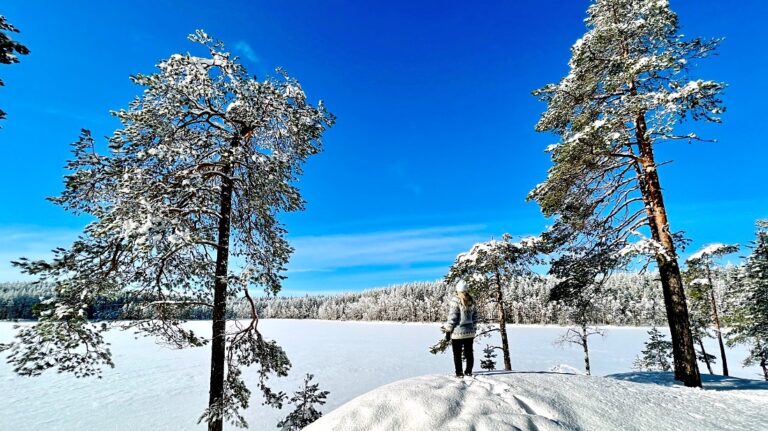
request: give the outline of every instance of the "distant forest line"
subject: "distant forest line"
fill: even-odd
[[[438,322],[443,320],[452,292],[442,281],[428,282],[412,282],[358,292],[326,295],[310,295],[298,297],[254,297],[260,318],[418,322]],[[600,325],[660,325],[666,322],[661,289],[657,274],[650,272],[638,273],[627,272],[615,274],[608,279],[603,288],[593,299],[594,308],[590,315],[590,323]],[[509,324],[571,324],[572,307],[549,300],[549,292],[556,282],[550,277],[522,279],[506,288],[505,295]],[[53,296],[53,286],[21,282],[0,283],[0,320],[33,320],[41,306],[41,300]],[[89,319],[100,320],[152,318],[151,298],[139,299],[126,295],[115,298],[99,298],[87,311]],[[726,270],[718,273],[715,283],[715,292],[722,314],[727,316],[731,308],[727,296],[728,287],[737,276],[735,271]],[[210,309],[204,306],[189,306],[178,310],[176,318],[186,320],[207,320],[211,318]],[[228,306],[228,318],[247,318],[250,314],[250,304],[238,302]],[[493,319],[492,309],[481,305],[484,317]]]

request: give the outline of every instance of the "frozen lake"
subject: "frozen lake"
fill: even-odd
[[[4,360],[0,364],[0,390],[5,400],[0,407],[0,430],[185,430],[206,428],[195,423],[208,402],[209,347],[181,350],[172,350],[154,343],[151,338],[134,339],[133,333],[114,331],[108,335],[116,367],[105,371],[102,379],[77,379],[72,376],[51,372],[36,378],[18,377]],[[259,326],[265,337],[275,339],[286,351],[293,365],[289,377],[272,379],[273,387],[290,393],[297,389],[305,374],[312,373],[322,389],[330,391],[328,402],[321,410],[326,412],[362,394],[382,385],[406,378],[428,374],[453,374],[450,354],[431,355],[427,348],[440,338],[439,324],[297,320],[262,320]],[[564,349],[553,345],[553,341],[565,331],[562,327],[518,325],[509,327],[513,370],[545,371],[563,363],[583,370],[583,358],[580,348],[570,347]],[[627,327],[608,327],[604,339],[597,336],[590,339],[593,374],[604,375],[629,371],[647,336],[647,328]],[[245,416],[253,430],[273,430],[280,419],[287,415],[289,406],[280,411],[260,406],[261,397],[253,397],[251,405]],[[757,367],[744,368],[741,364],[746,349],[738,346],[729,350],[729,366],[732,376],[759,380],[761,375]],[[9,342],[14,333],[13,323],[0,322],[0,342]],[[210,322],[189,322],[199,334],[210,333]],[[476,370],[485,343],[498,343],[487,339],[475,344]],[[709,353],[718,354],[715,340],[707,340]],[[719,363],[714,366],[715,373],[720,371]],[[503,363],[499,354],[497,368]],[[245,376],[256,374],[245,370]]]

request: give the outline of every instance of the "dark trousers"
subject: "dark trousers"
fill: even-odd
[[[474,362],[473,353],[473,344],[474,338],[467,338],[465,339],[456,339],[452,340],[452,346],[455,370],[457,375],[466,374],[471,374],[473,369]],[[462,350],[466,361],[466,367],[462,374]]]

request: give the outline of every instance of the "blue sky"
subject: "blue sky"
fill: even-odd
[[[412,280],[433,280],[443,276],[456,254],[476,243],[508,232],[517,236],[539,233],[547,224],[536,205],[523,200],[528,191],[544,178],[550,162],[543,149],[557,139],[532,129],[544,107],[529,92],[566,74],[570,45],[583,34],[587,1],[537,0],[470,2],[448,1],[241,1],[225,2],[138,0],[129,2],[28,0],[4,3],[0,12],[23,32],[16,37],[33,51],[18,64],[0,67],[6,87],[0,89],[0,106],[9,114],[0,133],[4,157],[0,178],[0,282],[21,278],[7,262],[19,256],[44,257],[54,246],[66,246],[86,222],[44,200],[61,192],[64,161],[81,128],[90,128],[97,137],[110,134],[118,125],[107,112],[124,107],[140,90],[128,81],[129,74],[152,72],[157,61],[192,48],[184,36],[200,27],[226,43],[253,73],[263,77],[279,65],[301,81],[311,100],[323,99],[339,121],[325,136],[325,152],[309,161],[300,186],[308,203],[306,211],[283,217],[296,250],[285,285],[286,294],[355,290]],[[753,237],[755,219],[768,217],[765,164],[768,148],[764,137],[768,32],[764,31],[768,2],[757,0],[726,3],[713,0],[671,1],[686,35],[726,38],[717,56],[701,63],[697,76],[728,82],[724,125],[695,127],[700,135],[718,139],[717,143],[663,145],[658,150],[659,158],[675,160],[660,172],[673,230],[685,230],[694,241],[692,249],[711,242],[745,243]]]

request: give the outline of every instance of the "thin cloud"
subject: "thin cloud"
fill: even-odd
[[[284,283],[280,296],[300,296],[306,294],[331,294],[349,292],[358,292],[364,290],[386,287],[407,282],[434,281],[442,279],[448,268],[448,264],[442,264],[425,267],[411,268],[394,267],[387,269],[378,269],[374,270],[362,269],[350,272],[345,271],[325,272],[314,274],[299,274],[295,276],[288,274],[288,278]]]
[[[47,259],[53,256],[52,250],[58,247],[69,247],[80,232],[79,230],[55,229],[36,227],[20,227],[18,228],[0,228],[0,282],[30,280],[30,276],[24,275],[16,268],[12,266],[11,261],[16,261],[21,257],[25,257],[31,260],[40,259]]]
[[[242,40],[238,40],[234,45],[234,49],[251,62],[256,63],[260,60],[250,45],[250,44]]]
[[[463,225],[410,230],[375,232],[367,232],[351,234],[335,234],[319,236],[306,236],[294,238],[290,241],[295,250],[291,260],[290,268],[300,268],[301,272],[324,271],[331,271],[345,268],[395,266],[409,266],[440,262],[451,263],[457,254],[467,249],[476,242],[485,238],[482,225]]]

